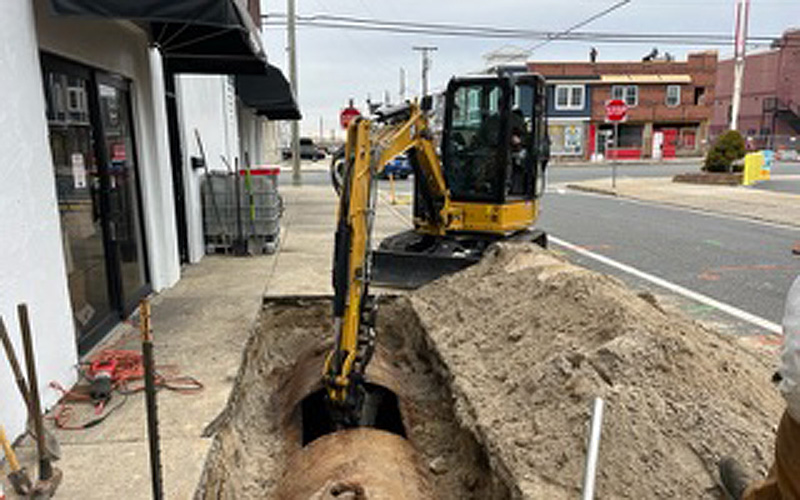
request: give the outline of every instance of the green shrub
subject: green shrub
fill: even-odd
[[[744,157],[745,153],[745,142],[742,136],[736,131],[728,131],[720,135],[706,157],[704,163],[703,170],[709,172],[724,172],[741,171],[741,167],[734,168],[734,162]]]

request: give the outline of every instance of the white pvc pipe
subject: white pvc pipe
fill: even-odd
[[[604,400],[598,397],[594,399],[592,412],[590,433],[582,489],[582,500],[593,500],[594,498],[596,471],[598,459],[602,427],[604,404]]]

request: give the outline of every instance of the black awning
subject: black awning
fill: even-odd
[[[248,74],[244,75],[240,74],[236,76],[236,85],[237,93],[244,105],[255,109],[258,115],[264,116],[271,120],[301,120],[301,115],[289,84],[279,69],[267,64],[258,75]]]
[[[56,15],[131,20],[146,23],[150,30],[152,41],[158,45],[164,58],[167,70],[178,73],[258,73],[262,70],[266,60],[259,33],[242,0],[49,0],[53,11]]]

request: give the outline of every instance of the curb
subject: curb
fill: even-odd
[[[800,229],[800,222],[792,223],[781,220],[777,220],[773,218],[754,215],[748,215],[712,209],[679,203],[680,202],[661,200],[657,201],[619,193],[609,188],[600,188],[589,186],[585,186],[578,184],[567,184],[566,188],[572,190],[638,201],[658,205],[681,208],[695,211],[728,216],[748,220],[755,222],[764,222],[792,229]],[[800,252],[800,247],[797,248]]]
[[[566,188],[569,189],[579,191],[618,197],[620,196],[614,189],[610,188],[603,188],[590,186],[586,186],[578,184],[566,184]]]

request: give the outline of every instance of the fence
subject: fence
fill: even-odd
[[[212,173],[204,177],[201,188],[203,200],[203,218],[206,249],[206,253],[228,253],[233,251],[238,241],[247,248],[248,253],[272,253],[278,248],[280,229],[280,220],[283,210],[283,202],[277,188],[277,169],[252,169],[249,174],[242,170],[238,179],[238,189],[236,175],[231,173]],[[237,188],[239,199],[237,204]]]
[[[770,150],[775,151],[775,159],[786,161],[800,161],[800,134],[796,135],[743,135],[747,151]],[[713,145],[717,138],[721,134],[714,134],[708,141],[709,145]]]

